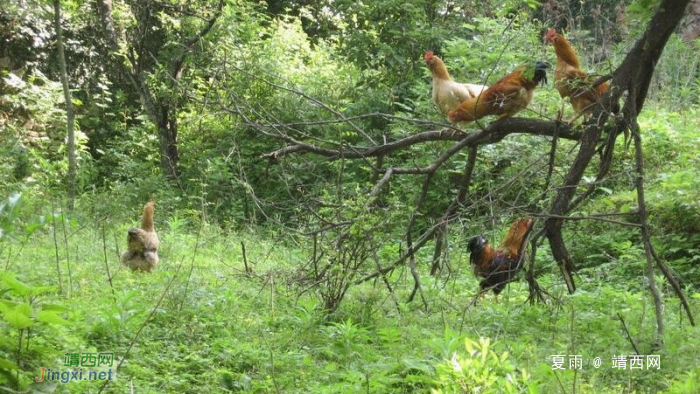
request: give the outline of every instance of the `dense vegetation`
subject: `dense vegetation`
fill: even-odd
[[[442,56],[456,81],[491,84],[523,62],[557,59],[541,38],[550,26],[564,31],[575,45],[584,69],[595,75],[614,74],[665,2],[657,0],[547,1],[349,1],[137,0],[3,1],[0,10],[0,371],[1,392],[238,392],[581,392],[700,393],[700,330],[688,319],[700,313],[700,63],[700,2],[692,0],[655,66],[638,124],[643,144],[645,207],[639,207],[634,124],[611,139],[614,148],[609,171],[598,177],[606,155],[595,153],[576,188],[580,203],[562,215],[564,240],[575,267],[576,292],[569,294],[550,244],[542,237],[530,244],[526,270],[498,297],[479,294],[479,283],[470,266],[466,240],[483,233],[495,246],[516,217],[533,217],[535,234],[556,217],[551,211],[588,129],[580,119],[563,138],[513,131],[504,139],[458,150],[433,173],[420,172],[464,138],[436,110],[430,96],[431,74],[422,59],[428,49]],[[160,263],[153,273],[132,272],[119,264],[119,257],[148,197],[155,198]],[[114,352],[119,378],[110,382],[33,382],[43,368],[63,370],[65,353]],[[573,118],[573,110],[549,82],[519,116],[549,122]],[[660,355],[661,369],[611,369],[614,355]],[[365,149],[435,131],[436,137],[378,155],[362,155]],[[582,369],[553,370],[553,355],[582,355]],[[75,176],[73,185],[66,121],[75,114]],[[640,226],[647,229],[659,262],[651,271]],[[66,106],[59,42],[65,54],[72,106]],[[656,284],[663,309],[657,311],[650,284]],[[474,136],[493,119],[466,128]],[[679,288],[657,268],[667,265]],[[60,7],[60,39],[53,19]]]

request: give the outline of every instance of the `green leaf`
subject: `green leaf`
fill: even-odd
[[[17,369],[17,365],[13,362],[7,359],[0,357],[0,369],[3,369],[9,371],[13,371]]]
[[[41,322],[52,324],[63,325],[69,325],[70,322],[60,317],[56,312],[50,311],[45,311],[41,310],[37,315],[37,320]]]
[[[42,310],[45,311],[68,312],[70,309],[62,305],[56,304],[42,304]]]
[[[32,316],[34,312],[34,310],[30,304],[28,303],[22,303],[17,305],[14,309],[18,312],[23,314],[28,317]]]
[[[27,328],[33,326],[33,321],[23,313],[15,310],[9,310],[4,312],[3,317],[4,320],[15,329],[22,329]]]
[[[2,275],[2,281],[10,290],[14,291],[17,295],[24,296],[29,295],[31,290],[30,286],[28,286],[17,280],[14,275],[7,273],[9,274]]]

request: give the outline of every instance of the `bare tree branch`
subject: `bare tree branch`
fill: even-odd
[[[264,155],[267,158],[276,159],[291,153],[313,153],[333,159],[346,158],[352,159],[357,158],[374,157],[386,154],[409,147],[416,144],[434,141],[459,141],[466,140],[464,146],[471,147],[499,142],[509,135],[517,133],[546,136],[557,136],[561,138],[575,141],[580,139],[580,135],[567,125],[551,121],[547,121],[524,118],[511,118],[489,124],[482,130],[469,133],[448,129],[419,133],[382,145],[352,152],[326,148],[303,142],[294,140],[294,144]],[[268,136],[290,142],[291,137],[283,136],[276,136],[271,134]]]

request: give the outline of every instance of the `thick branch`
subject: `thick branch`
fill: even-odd
[[[571,259],[564,243],[561,228],[563,224],[563,219],[559,218],[567,212],[569,204],[575,193],[577,187],[591,159],[595,153],[596,144],[602,132],[602,127],[595,125],[590,125],[586,129],[582,138],[580,147],[578,153],[565,178],[564,185],[560,188],[549,213],[553,216],[545,222],[546,233],[549,240],[553,256],[559,265],[570,293],[575,292],[575,286],[571,275],[575,269]]]
[[[264,155],[265,158],[276,159],[291,153],[312,153],[333,159],[345,158],[350,159],[380,156],[421,143],[433,141],[459,141],[466,139],[466,146],[472,147],[489,144],[497,143],[510,134],[526,134],[548,136],[558,135],[558,137],[570,140],[580,140],[580,135],[567,126],[551,121],[522,118],[511,118],[489,124],[484,130],[469,133],[448,129],[418,133],[402,139],[384,144],[380,146],[352,151],[343,151],[336,149],[326,148],[299,141],[273,152]],[[290,137],[281,135],[276,137],[272,134],[267,135],[289,142]]]
[[[559,265],[570,293],[576,291],[572,276],[575,267],[563,241],[562,230],[563,219],[559,218],[569,210],[577,187],[595,152],[596,144],[602,133],[602,129],[608,117],[612,104],[618,101],[624,92],[634,83],[637,93],[636,97],[630,105],[628,95],[626,106],[634,105],[636,115],[641,110],[655,65],[669,37],[683,16],[688,0],[665,0],[660,6],[650,23],[645,33],[615,72],[608,92],[601,101],[600,105],[596,107],[583,135],[578,153],[565,178],[564,184],[560,189],[552,205],[551,213],[554,217],[547,220],[545,226],[553,256]],[[619,122],[617,128],[613,131],[615,136],[622,131]]]

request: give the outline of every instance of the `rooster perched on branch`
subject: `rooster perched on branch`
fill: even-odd
[[[120,260],[122,264],[134,270],[151,271],[155,268],[159,260],[158,254],[159,240],[154,228],[154,202],[151,198],[144,207],[142,219],[141,228],[133,228],[129,229],[127,238],[128,250],[122,253]]]
[[[546,70],[551,67],[547,62],[537,61],[538,62],[521,65],[512,72],[502,78],[478,96],[463,101],[457,109],[449,112],[448,117],[451,122],[469,122],[477,120],[489,115],[500,115],[497,120],[505,119],[512,116],[529,105],[533,97],[534,88],[540,83],[547,84]]]
[[[569,98],[576,115],[569,123],[573,123],[580,116],[585,116],[590,113],[595,103],[607,92],[609,85],[606,81],[596,86],[594,84],[598,78],[594,76],[590,76],[580,69],[580,64],[575,51],[567,39],[552,27],[545,35],[545,40],[553,45],[557,58],[554,74],[554,79],[555,87],[563,98]],[[615,113],[619,112],[619,105],[615,104],[611,111]]]
[[[480,283],[481,294],[491,289],[497,297],[508,282],[512,281],[521,268],[525,250],[525,241],[532,227],[532,219],[518,219],[511,226],[500,247],[495,250],[491,247],[487,239],[482,235],[469,239],[468,248],[470,255],[470,261],[477,276],[484,278]]]
[[[433,51],[429,51],[425,53],[424,60],[433,75],[432,86],[432,99],[442,114],[447,116],[449,112],[457,108],[464,101],[471,98],[476,97],[483,91],[489,88],[486,86],[477,84],[461,83],[455,82],[451,77],[442,59],[434,55]]]

